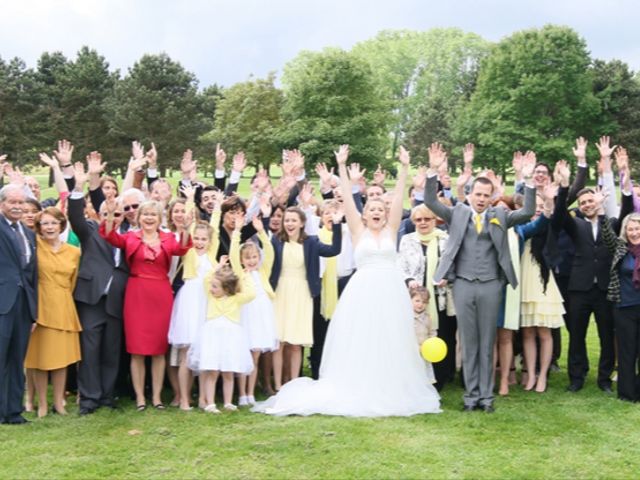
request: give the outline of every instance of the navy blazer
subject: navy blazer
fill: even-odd
[[[21,263],[21,253],[16,245],[14,232],[4,216],[0,213],[0,289],[2,293],[0,297],[0,315],[7,315],[15,303],[19,288],[23,288],[26,294],[31,320],[35,321],[37,317],[37,262],[35,234],[23,224],[22,229],[27,239],[31,252],[29,264],[22,268]]]
[[[321,290],[320,265],[319,256],[330,257],[336,256],[341,252],[342,238],[341,240],[342,228],[341,224],[334,224],[332,228],[332,244],[328,245],[321,242],[317,236],[310,236],[305,239],[303,243],[303,249],[307,280],[310,292],[312,297],[317,297]],[[270,278],[270,283],[274,291],[276,290],[282,268],[282,264],[284,243],[274,234],[271,239],[274,250],[274,261]]]

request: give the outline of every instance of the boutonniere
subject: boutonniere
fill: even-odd
[[[494,224],[501,228],[502,228],[502,226],[498,218],[493,218],[490,220],[490,224]]]

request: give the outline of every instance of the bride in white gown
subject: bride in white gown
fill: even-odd
[[[355,249],[356,272],[342,294],[331,321],[324,347],[319,380],[315,381],[307,377],[297,378],[284,385],[278,394],[256,405],[253,411],[276,415],[307,415],[318,414],[363,417],[404,416],[440,412],[439,396],[434,387],[429,383],[424,360],[420,357],[416,342],[410,298],[396,263],[395,241],[402,214],[402,199],[409,162],[409,154],[401,147],[400,157],[401,167],[392,205],[388,214],[382,200],[368,200],[361,219],[351,196],[351,185],[347,172],[348,146],[343,145],[336,154],[339,168],[347,221],[354,239]],[[361,174],[358,165],[350,168],[352,180]]]

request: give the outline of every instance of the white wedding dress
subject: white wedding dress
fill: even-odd
[[[411,300],[396,263],[395,245],[390,232],[383,232],[379,243],[367,229],[363,234],[354,252],[357,270],[342,294],[329,327],[324,347],[319,380],[315,381],[307,377],[295,379],[284,385],[278,394],[256,405],[253,411],[276,415],[308,415],[317,414],[362,417],[403,416],[440,412],[439,394],[429,382],[425,363],[419,353],[414,330]]]

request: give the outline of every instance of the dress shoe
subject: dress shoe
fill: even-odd
[[[11,417],[5,418],[4,423],[7,424],[17,425],[29,423],[29,421],[20,415],[19,415]]]
[[[471,405],[464,405],[462,411],[465,412],[472,412],[477,409],[477,406]]]
[[[92,414],[97,410],[95,408],[85,407],[80,407],[79,411],[79,415],[84,416]]]
[[[600,389],[601,390],[607,394],[613,394],[613,389],[612,391],[611,385],[607,384],[600,384],[602,385],[598,385]]]
[[[489,404],[490,405],[485,405],[481,407],[484,412],[487,413],[494,413],[495,411],[494,407],[493,406]]]
[[[583,388],[583,384],[581,383],[573,382],[567,387],[566,391],[574,393],[577,392]]]

